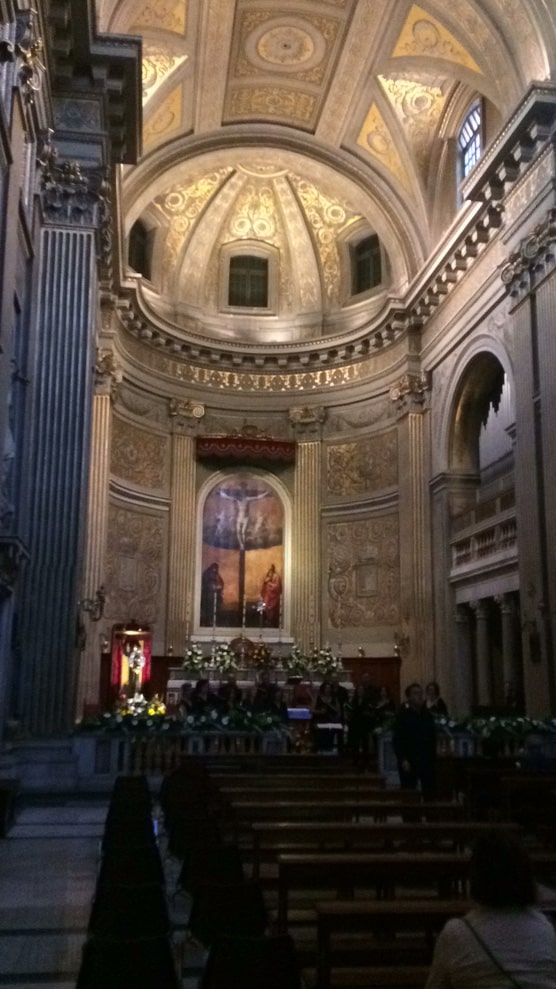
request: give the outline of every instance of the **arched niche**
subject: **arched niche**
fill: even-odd
[[[254,468],[232,468],[211,475],[199,491],[197,509],[197,546],[195,628],[199,634],[213,634],[219,638],[237,635],[242,630],[249,637],[261,636],[276,639],[289,629],[291,569],[291,500],[285,485],[272,473]],[[272,567],[278,580],[273,580],[273,588],[266,579]],[[261,599],[266,609],[260,610]]]

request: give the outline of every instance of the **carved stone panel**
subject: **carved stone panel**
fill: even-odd
[[[327,494],[339,496],[354,496],[398,485],[398,453],[397,430],[392,429],[375,436],[370,436],[354,442],[331,445],[327,448]]]
[[[155,516],[143,511],[111,505],[109,511],[107,563],[106,568],[107,600],[105,616],[112,621],[119,622],[133,619],[151,624],[159,620],[163,610],[162,591],[162,580],[165,542],[166,518]]]
[[[111,453],[111,472],[114,476],[149,489],[162,489],[167,482],[168,446],[168,438],[139,427],[116,416],[113,423],[113,435]]]
[[[328,574],[328,622],[331,627],[369,628],[374,626],[395,625],[400,622],[400,571],[399,548],[399,522],[397,513],[370,519],[331,523],[327,530]]]

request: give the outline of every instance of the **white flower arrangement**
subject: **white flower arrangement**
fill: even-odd
[[[185,649],[184,660],[182,666],[186,670],[199,674],[206,668],[208,661],[204,656],[202,646],[198,643],[192,643]]]
[[[335,673],[340,673],[343,669],[342,660],[334,655],[330,647],[329,646],[319,649],[315,649],[310,659],[310,668],[312,672],[325,677]]]
[[[221,643],[216,648],[214,655],[213,667],[218,673],[223,674],[238,670],[238,659],[227,643]]]
[[[302,676],[309,671],[310,665],[310,660],[302,651],[300,647],[294,644],[291,649],[290,655],[283,659],[283,666],[287,673],[292,676]]]

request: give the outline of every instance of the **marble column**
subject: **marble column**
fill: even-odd
[[[195,484],[196,475],[195,440],[193,436],[175,432],[172,438],[172,458],[169,568],[167,606],[166,651],[171,645],[178,666],[182,659],[187,638],[191,636],[195,622],[194,607],[195,572],[196,495]]]
[[[308,650],[311,644],[320,645],[321,549],[320,526],[320,493],[322,473],[322,447],[320,441],[298,442],[297,450],[294,489],[294,510],[292,552],[292,596],[294,612],[294,631],[296,639],[303,649]]]
[[[88,193],[86,180],[77,184],[77,166],[65,173],[60,170],[59,196],[45,200],[37,246],[38,272],[35,294],[35,318],[32,340],[30,415],[26,471],[29,496],[26,540],[31,554],[21,591],[18,622],[22,660],[19,701],[21,718],[29,731],[43,734],[66,729],[72,720],[76,633],[84,526],[86,516],[93,387],[94,346],[97,305],[97,248],[96,237],[98,196]],[[57,187],[58,173],[53,169],[49,190]],[[80,199],[74,207],[72,198],[79,188]]]
[[[452,666],[452,687],[451,694],[455,699],[455,706],[450,708],[450,712],[458,716],[469,715],[473,702],[472,640],[469,608],[465,605],[458,605],[455,610],[454,618],[455,622],[455,641],[456,647],[455,660]]]
[[[480,600],[472,604],[475,613],[476,629],[476,638],[475,642],[477,703],[482,706],[488,706],[492,703],[491,688],[489,631],[488,620],[488,607],[486,601]]]
[[[115,383],[115,374],[109,370],[108,351],[97,360],[96,377],[96,392],[93,403],[89,493],[87,515],[86,540],[82,585],[82,597],[92,599],[104,583],[108,521],[113,388]],[[84,704],[96,704],[99,700],[101,642],[102,633],[96,633],[102,626],[92,621],[89,614],[81,608],[80,617],[86,637],[80,660],[76,694],[75,717],[82,717]]]
[[[502,638],[503,677],[505,689],[507,684],[511,684],[519,693],[521,689],[516,637],[515,616],[515,607],[511,595],[503,594],[498,601],[501,612]]]

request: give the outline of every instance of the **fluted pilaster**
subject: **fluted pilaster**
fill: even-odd
[[[194,436],[174,434],[172,452],[171,504],[167,623],[166,647],[172,646],[175,653],[181,655],[185,641],[192,632],[194,620],[193,600],[194,590],[196,505],[195,479],[196,469]]]
[[[33,397],[27,470],[30,493],[27,524],[30,556],[20,601],[19,630],[22,661],[19,704],[24,723],[37,734],[67,728],[72,707],[76,623],[80,564],[82,557],[82,525],[85,518],[87,470],[89,452],[92,396],[93,336],[96,287],[96,248],[93,228],[44,227],[40,235],[34,354],[32,377]]]
[[[92,599],[104,580],[108,515],[108,499],[110,468],[111,425],[112,419],[110,394],[98,394],[94,396],[92,427],[89,493],[83,581],[84,597]],[[91,621],[86,613],[82,613],[81,618],[85,626],[87,637],[85,647],[81,655],[75,713],[77,718],[82,715],[84,703],[97,703],[99,695],[100,661],[100,643],[96,631],[99,626]]]
[[[322,450],[320,441],[298,442],[294,489],[294,522],[292,564],[293,582],[294,628],[296,637],[303,648],[308,649],[311,642],[318,645],[320,641],[321,611],[320,605],[321,583],[320,495]]]

